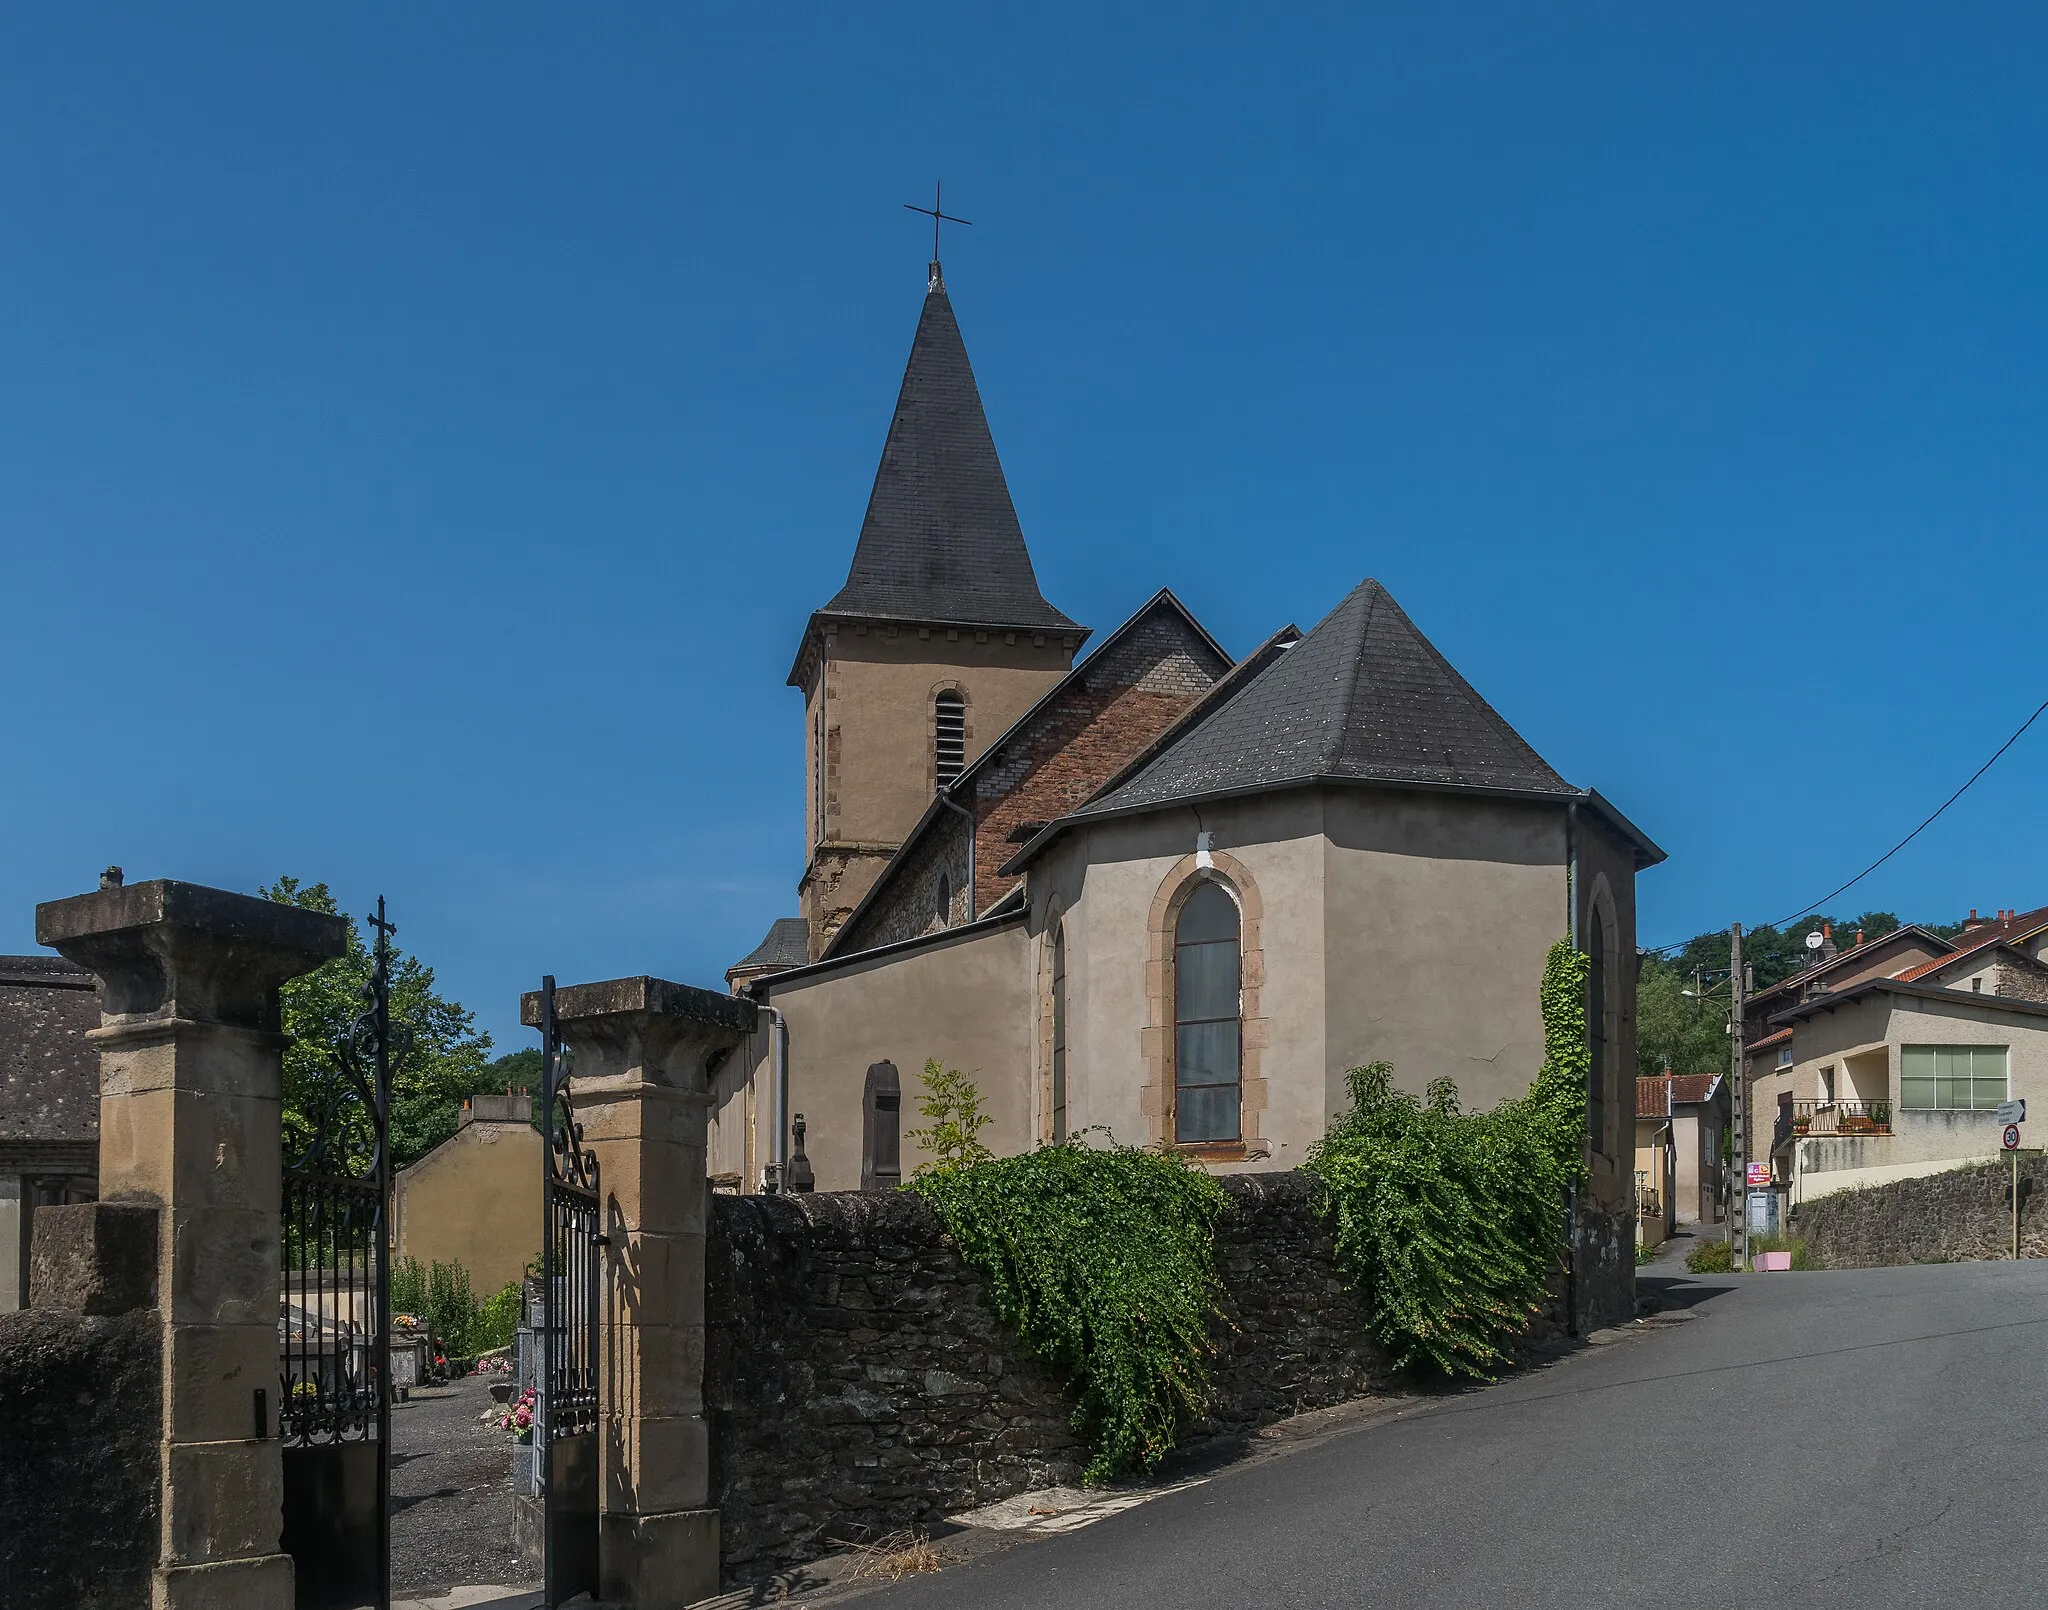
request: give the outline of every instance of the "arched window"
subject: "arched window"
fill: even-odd
[[[1606,1094],[1609,1071],[1606,1004],[1608,964],[1606,926],[1598,902],[1592,906],[1589,929],[1588,1033],[1590,1054],[1588,1094],[1588,1122],[1594,1151],[1604,1154],[1606,1149]]]
[[[935,904],[935,917],[942,925],[950,923],[952,896],[949,876],[942,872],[937,880]]]
[[[936,785],[943,788],[956,781],[964,768],[965,728],[965,704],[961,693],[948,690],[936,695],[934,706],[934,740]]]
[[[1051,1106],[1052,1138],[1057,1144],[1067,1137],[1066,955],[1063,924],[1054,930],[1052,952],[1052,1079]]]
[[[1174,938],[1175,1140],[1182,1143],[1227,1142],[1241,1139],[1240,923],[1237,905],[1221,885],[1205,880],[1179,911]]]

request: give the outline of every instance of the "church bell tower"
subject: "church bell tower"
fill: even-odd
[[[919,322],[846,584],[810,618],[788,680],[805,698],[807,864],[799,891],[812,959],[852,911],[937,794],[1068,671],[1088,632],[1042,597],[938,262],[934,261]]]

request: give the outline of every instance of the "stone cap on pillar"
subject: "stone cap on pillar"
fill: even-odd
[[[183,1018],[265,1030],[278,1029],[278,986],[346,952],[349,927],[347,919],[234,892],[172,880],[152,880],[39,904],[36,909],[36,940],[96,974],[103,984],[102,1011],[110,1017]]]
[[[557,987],[554,995],[557,1023],[567,1024],[578,1019],[638,1014],[684,1019],[711,1028],[724,1028],[735,1034],[748,1034],[756,1028],[758,1009],[753,1001],[721,992],[642,975],[613,980]],[[521,996],[521,1024],[538,1027],[540,1023],[540,992],[530,991]]]
[[[688,1085],[709,1074],[712,1058],[726,1052],[756,1028],[759,1008],[749,999],[642,975],[600,982],[557,987],[554,994],[556,1021],[564,1040],[589,1056],[576,1071],[582,1077],[614,1076],[636,1070],[655,1083]],[[540,993],[528,992],[521,996],[521,1022],[529,1027],[540,1025]]]

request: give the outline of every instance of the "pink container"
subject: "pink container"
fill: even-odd
[[[1754,1255],[1753,1261],[1754,1267],[1758,1272],[1789,1272],[1791,1268],[1792,1255],[1788,1250],[1774,1252],[1760,1252]]]

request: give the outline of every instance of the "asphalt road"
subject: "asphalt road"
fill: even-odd
[[[1692,1318],[1658,1323],[1489,1390],[1449,1398],[1272,1461],[1236,1469],[1069,1534],[1034,1542],[862,1598],[869,1605],[1222,1610],[1243,1607],[1525,1607],[1789,1605],[1799,1610],[2038,1606],[2048,1602],[2048,1263],[2033,1262],[1677,1280],[1666,1298]]]

